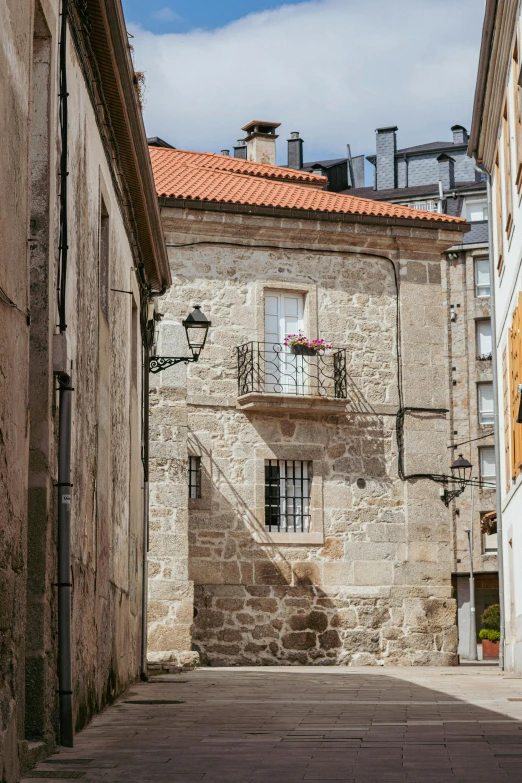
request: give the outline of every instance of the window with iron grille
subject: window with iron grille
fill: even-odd
[[[189,487],[189,498],[201,498],[201,457],[197,456],[189,456],[189,463],[188,479]]]
[[[312,463],[307,461],[275,460],[265,460],[265,527],[270,532],[310,532],[310,495],[312,476]]]

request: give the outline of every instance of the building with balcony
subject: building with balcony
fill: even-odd
[[[151,454],[148,660],[186,664],[198,658],[206,664],[455,664],[457,639],[451,581],[450,517],[431,474],[448,473],[445,320],[441,282],[441,253],[461,243],[468,224],[459,218],[324,191],[325,177],[230,156],[188,152],[155,146],[150,150],[175,291],[159,301],[162,318],[156,349],[158,356],[179,355],[186,347],[181,321],[190,305],[198,303],[213,323],[199,362],[166,370],[151,380]],[[301,333],[330,345],[317,351],[292,350],[287,337]],[[265,142],[275,144],[274,133],[266,133]]]

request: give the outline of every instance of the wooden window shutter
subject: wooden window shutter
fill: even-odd
[[[497,255],[496,266],[498,274],[501,274],[503,266],[503,240],[502,213],[501,182],[500,167],[500,155],[499,146],[498,144],[495,162],[495,207],[496,229],[496,243]],[[492,280],[490,284],[494,284]]]
[[[513,54],[513,72],[514,110],[516,133],[516,184],[517,192],[520,192],[522,185],[522,124],[520,86],[520,67],[519,44],[519,40],[517,35],[514,47]]]
[[[505,471],[506,492],[510,490],[512,473],[511,452],[511,438],[510,421],[511,417],[510,410],[510,396],[511,394],[510,381],[508,373],[508,351],[505,347],[502,357],[503,396],[504,430]],[[511,345],[510,329],[508,331],[508,344]]]
[[[505,218],[504,223],[506,234],[509,236],[513,224],[512,189],[511,156],[509,130],[508,107],[507,98],[504,105],[503,118],[503,142],[504,184],[505,208]]]

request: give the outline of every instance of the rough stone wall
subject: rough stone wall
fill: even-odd
[[[57,738],[56,503],[58,416],[53,335],[57,330],[56,291],[59,202],[57,188],[60,141],[58,118],[58,32],[60,3],[56,0],[16,4],[9,1],[0,6],[0,28],[5,47],[0,47],[0,133],[5,147],[0,162],[2,194],[0,216],[0,285],[21,310],[0,304],[0,323],[4,337],[0,349],[0,687],[0,780],[16,783],[22,766],[27,766],[54,747]],[[71,538],[73,597],[72,625],[74,722],[76,730],[138,676],[141,640],[141,573],[143,530],[143,475],[141,461],[141,344],[132,345],[132,303],[139,303],[132,253],[94,113],[72,41],[68,45],[69,141],[69,243],[66,322],[73,390]],[[109,287],[132,292],[132,296],[109,291],[109,317],[103,326],[98,269],[101,196],[109,214]],[[31,308],[30,330],[25,318]]]
[[[428,481],[401,482],[397,474],[398,451],[394,433],[398,400],[394,287],[391,263],[365,255],[361,245],[396,257],[401,290],[402,360],[405,405],[444,408],[447,400],[439,252],[444,246],[444,238],[418,232],[392,237],[387,230],[252,217],[202,215],[165,207],[162,215],[169,244],[206,240],[261,244],[292,243],[299,247],[321,243],[322,249],[303,251],[202,246],[171,251],[174,296],[166,295],[160,307],[164,314],[159,353],[169,334],[178,334],[187,302],[198,303],[213,322],[209,341],[199,362],[182,375],[161,378],[153,411],[157,483],[151,488],[151,566],[150,595],[154,600],[154,620],[149,631],[156,657],[175,661],[191,642],[187,621],[193,584],[195,593],[192,642],[205,664],[320,663],[453,664],[456,660],[455,602],[451,598],[451,560],[449,515],[440,500],[438,486]],[[305,292],[305,331],[347,349],[349,399],[345,409],[306,411],[296,409],[288,399],[275,399],[263,410],[237,400],[236,345],[264,338],[263,291],[280,288]],[[313,463],[311,534],[267,534],[264,528],[264,459],[306,459]],[[404,457],[406,472],[442,472],[447,466],[445,415],[412,413],[405,418]],[[187,501],[186,455],[202,457],[202,498]],[[180,425],[187,428],[186,447],[179,448],[173,438],[182,436]],[[329,248],[347,251],[347,257],[327,252]],[[187,534],[189,542],[188,558],[182,540]],[[183,605],[181,629],[176,615]],[[186,383],[186,402],[179,389]]]
[[[19,310],[0,300],[0,328],[2,336],[0,347],[0,780],[11,782],[18,778],[18,743],[20,727],[23,723],[23,685],[24,681],[25,549],[27,514],[27,462],[29,427],[28,404],[28,373],[29,331],[25,315],[29,308],[29,264],[27,239],[29,235],[29,123],[33,13],[32,4],[6,0],[0,7],[0,26],[3,45],[0,49],[0,137],[3,141],[0,159],[0,283],[3,292],[15,303]]]

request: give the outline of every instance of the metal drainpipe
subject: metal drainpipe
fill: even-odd
[[[143,510],[143,549],[142,572],[142,634],[140,677],[142,681],[148,681],[147,652],[147,609],[148,587],[148,563],[149,533],[149,366],[150,352],[147,344],[144,349],[143,384],[143,459],[144,481]]]
[[[59,700],[60,714],[60,745],[73,748],[72,672],[71,659],[71,600],[72,592],[71,569],[71,537],[70,533],[71,485],[70,479],[71,447],[71,434],[72,390],[70,376],[64,374],[59,377],[59,429],[58,452],[58,649]]]
[[[491,178],[489,173],[484,169],[476,164],[478,171],[487,177],[488,225],[488,236],[490,275],[490,312],[492,332],[492,363],[494,406],[494,434],[496,485],[497,543],[497,551],[499,583],[500,627],[499,662],[499,666],[503,671],[505,667],[504,655],[505,633],[504,576],[502,521],[502,509],[500,485],[500,477],[499,404],[497,364],[497,347],[495,309],[495,267],[493,257],[492,224],[491,219],[492,215]]]

